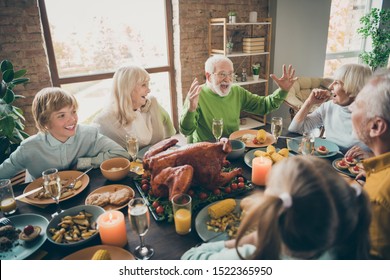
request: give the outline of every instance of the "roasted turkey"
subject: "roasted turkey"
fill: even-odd
[[[169,150],[169,148],[175,146],[178,140],[171,138],[153,145],[144,156],[143,161],[143,167],[147,174],[150,174],[150,182],[153,194],[158,197],[169,197],[170,200],[175,194],[182,193],[186,193],[190,186],[200,186],[209,190],[213,190],[228,183],[236,176],[242,173],[240,167],[228,172],[223,172],[221,168],[227,164],[226,156],[232,150],[230,142],[227,138],[223,138],[217,143],[202,142],[181,147],[175,150]]]

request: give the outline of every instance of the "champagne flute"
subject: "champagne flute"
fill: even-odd
[[[137,154],[139,150],[139,145],[138,140],[136,136],[131,134],[127,134],[126,137],[126,144],[127,150],[133,162],[134,160],[134,163],[137,159]]]
[[[309,155],[313,154],[314,151],[315,139],[312,133],[306,132],[304,132],[303,135],[301,143],[301,153],[304,155]]]
[[[223,130],[223,119],[221,118],[213,118],[212,127],[212,132],[215,138],[216,138],[216,142],[219,142],[220,137],[221,138]]]
[[[139,235],[140,241],[141,244],[135,248],[134,255],[137,259],[144,260],[150,259],[154,253],[154,249],[150,246],[144,244],[144,235],[148,232],[150,224],[150,217],[149,213],[148,208],[144,199],[142,198],[134,198],[130,200],[128,206],[128,210],[129,220],[133,231]]]
[[[275,144],[277,143],[278,139],[282,132],[283,125],[283,121],[282,117],[272,117],[271,122],[271,132],[272,134],[275,138]]]
[[[50,168],[42,172],[43,182],[45,191],[50,194],[51,197],[55,202],[57,206],[57,211],[52,214],[51,216],[53,217],[57,215],[62,212],[64,211],[60,209],[59,200],[60,199],[62,186],[60,177],[58,173],[58,170],[54,168]]]

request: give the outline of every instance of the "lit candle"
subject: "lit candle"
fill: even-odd
[[[101,240],[104,245],[111,245],[121,247],[125,246],[127,243],[126,225],[125,224],[124,214],[122,212],[111,210],[113,211],[108,211],[100,215],[97,220],[98,227]]]
[[[255,157],[252,161],[252,181],[254,184],[263,186],[265,185],[267,176],[272,166],[272,162],[270,159],[263,157]]]

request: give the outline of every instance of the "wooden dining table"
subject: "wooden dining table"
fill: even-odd
[[[171,260],[178,259],[190,248],[202,242],[195,229],[194,222],[197,212],[194,212],[192,222],[192,231],[186,235],[178,235],[175,231],[174,223],[166,221],[156,221],[152,216],[149,230],[145,236],[145,243],[153,247],[155,252],[152,259],[157,260]],[[60,203],[61,209],[67,209],[76,206],[85,204],[86,197],[93,191],[100,187],[112,184],[121,184],[129,186],[134,189],[136,196],[140,196],[133,179],[135,174],[130,172],[125,179],[115,182],[109,181],[103,177],[100,169],[93,169],[88,174],[90,181],[87,187],[80,193],[75,196]],[[101,245],[100,236],[84,247],[74,247],[67,249],[57,246],[46,240],[40,249],[29,258],[38,258],[56,260],[60,260],[70,254],[83,248],[95,245]],[[19,201],[18,202],[18,211],[16,214],[32,213],[41,215],[45,217],[50,221],[52,213],[56,211],[56,204],[51,204],[44,208],[39,207]],[[120,209],[125,215],[128,242],[123,248],[131,252],[140,244],[139,237],[131,230],[129,222],[127,218],[127,207]],[[242,168],[242,174],[246,180],[251,180],[251,168],[245,164],[243,156],[231,162],[231,167],[238,167]],[[21,195],[27,184],[14,185],[15,196]],[[286,139],[278,139],[276,147],[282,148],[286,147]],[[287,131],[283,131],[283,135],[294,137],[296,134],[287,133]],[[236,198],[241,198],[252,193],[248,192],[240,195]],[[271,128],[267,124],[264,129],[269,132]],[[256,189],[263,189],[260,187],[255,187]]]

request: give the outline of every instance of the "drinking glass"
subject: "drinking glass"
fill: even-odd
[[[9,215],[14,214],[17,210],[17,206],[13,191],[12,185],[10,179],[0,179],[0,201],[1,201],[0,205],[1,211],[2,211],[4,215]]]
[[[275,138],[275,144],[277,143],[278,139],[282,132],[283,125],[283,121],[282,117],[272,117],[271,122],[271,132],[272,134]]]
[[[303,135],[301,143],[301,151],[303,155],[309,155],[313,154],[314,151],[315,139],[312,133],[308,132],[304,132]]]
[[[220,137],[221,138],[223,130],[223,119],[221,118],[213,118],[212,127],[212,132],[215,138],[216,138],[216,142],[219,142]]]
[[[144,235],[148,232],[150,224],[150,218],[147,206],[143,198],[134,198],[130,200],[128,206],[128,210],[129,220],[133,231],[139,235],[140,241],[141,244],[135,248],[134,255],[137,259],[144,260],[150,259],[154,253],[154,249],[150,246],[144,244]]]
[[[53,217],[57,215],[62,212],[64,211],[60,209],[59,201],[61,194],[61,187],[62,189],[61,181],[60,177],[58,173],[58,170],[54,168],[50,168],[42,172],[43,182],[45,191],[50,194],[51,197],[55,202],[57,206],[57,211],[52,214],[51,216]]]
[[[188,194],[184,194],[180,193],[173,196],[172,201],[171,199],[173,209],[175,228],[177,234],[183,235],[188,234],[191,230],[191,215],[192,217],[191,208],[191,203],[192,199],[191,198]]]
[[[133,162],[134,160],[134,163],[137,159],[137,154],[139,150],[139,145],[138,140],[136,136],[131,134],[127,134],[126,137],[126,144],[127,150]]]

